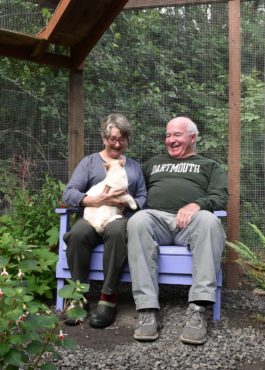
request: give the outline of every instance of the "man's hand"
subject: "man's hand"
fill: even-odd
[[[87,207],[85,206],[92,207],[99,207],[103,205],[115,206],[121,208],[126,207],[127,203],[119,199],[119,197],[127,192],[126,190],[119,190],[111,192],[110,191],[110,187],[106,185],[102,193],[97,196],[94,197],[90,196],[85,196],[82,202],[82,206]]]
[[[200,206],[196,203],[190,203],[180,209],[179,210],[176,217],[176,224],[177,228],[183,229],[184,228],[189,224],[193,215],[200,210]]]

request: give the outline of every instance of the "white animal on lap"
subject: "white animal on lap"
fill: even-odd
[[[106,186],[110,187],[109,193],[114,191],[121,190],[127,190],[128,186],[128,178],[125,169],[124,165],[124,161],[120,160],[115,160],[105,164],[106,172],[106,176],[104,180],[93,186],[86,192],[87,195],[92,196],[96,196],[102,193]],[[116,219],[123,217],[123,211],[121,208],[114,206],[104,205],[99,207],[85,207],[84,212],[83,218],[89,222],[96,230],[99,233],[103,233],[105,228],[108,223]],[[126,193],[117,198],[121,200],[127,202],[131,209],[137,209],[137,205],[132,196]]]

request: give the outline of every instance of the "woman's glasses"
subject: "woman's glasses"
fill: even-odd
[[[115,145],[118,141],[120,145],[123,145],[127,143],[127,138],[123,137],[117,138],[113,136],[110,136],[106,137],[106,138],[109,143],[109,144],[114,145]]]

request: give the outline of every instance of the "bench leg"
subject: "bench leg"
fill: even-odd
[[[62,311],[63,309],[64,303],[64,299],[61,297],[60,297],[58,293],[60,289],[64,287],[64,279],[59,279],[61,278],[57,279],[57,289],[56,306],[56,310],[58,311]]]
[[[219,287],[217,287],[216,294],[216,301],[214,305],[213,306],[213,320],[220,320],[221,318],[221,288]]]

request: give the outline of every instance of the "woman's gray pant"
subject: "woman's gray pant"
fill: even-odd
[[[222,254],[226,237],[225,233],[220,220],[211,212],[202,210],[193,215],[191,222],[182,230],[176,228],[176,215],[161,211],[148,209],[139,211],[129,219],[127,226],[128,236],[128,259],[132,283],[132,289],[137,311],[138,309],[154,308],[159,309],[158,261],[159,245],[186,245],[191,251],[193,255],[193,283],[189,292],[189,302],[194,301],[208,301],[215,302],[216,298],[217,274],[220,268]]]
[[[75,281],[79,280],[82,283],[87,282],[88,278],[91,252],[94,247],[101,243],[104,243],[103,261],[104,277],[102,292],[106,294],[114,294],[116,291],[123,265],[127,257],[127,233],[126,228],[127,222],[127,218],[118,219],[108,224],[107,225],[102,238],[86,220],[79,218],[72,227],[64,236],[64,240],[67,245],[67,249],[66,253],[68,265],[70,270],[72,279]]]

